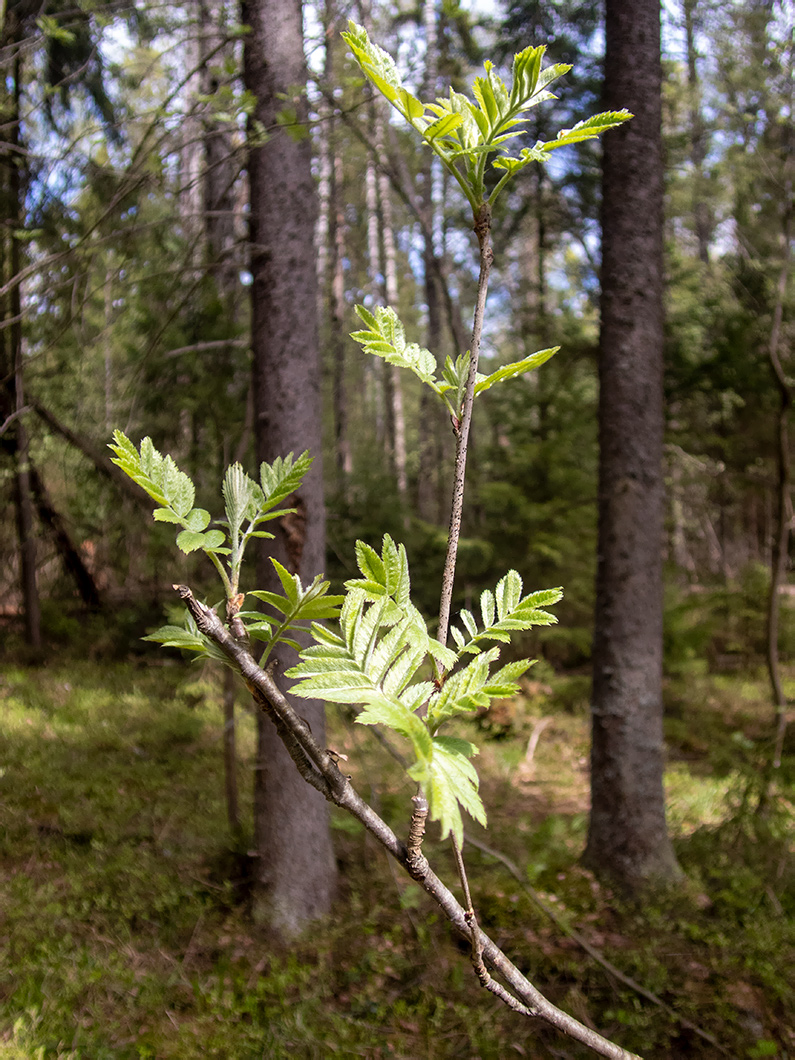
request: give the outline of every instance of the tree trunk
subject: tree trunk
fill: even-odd
[[[629,107],[636,115],[630,123],[605,137],[602,217],[603,245],[600,350],[599,435],[600,439],[599,530],[594,649],[592,777],[592,807],[585,859],[589,866],[631,889],[650,879],[671,879],[680,874],[666,828],[663,782],[662,686],[663,402],[662,375],[663,336],[663,174],[661,130],[660,14],[658,0],[608,0],[606,12],[605,108]]]
[[[785,183],[788,193],[784,200],[786,204],[782,229],[783,261],[779,275],[770,337],[767,352],[778,390],[780,402],[776,428],[777,466],[777,487],[775,517],[771,562],[771,576],[767,613],[767,661],[776,714],[776,732],[772,764],[774,770],[780,768],[787,723],[787,699],[781,679],[779,653],[779,629],[780,589],[785,581],[788,564],[790,528],[793,517],[791,492],[792,480],[789,434],[789,421],[793,398],[793,389],[788,382],[779,354],[779,346],[791,254],[790,227],[792,204],[792,180]]]
[[[5,438],[4,448],[14,463],[14,497],[19,546],[19,574],[24,607],[26,637],[30,647],[37,651],[41,646],[41,622],[36,570],[36,544],[29,470],[28,435],[21,412],[24,406],[20,283],[16,283],[0,303],[0,316],[4,325],[0,335],[0,423],[17,414]],[[2,204],[0,240],[0,278],[4,285],[20,274],[21,268],[21,248],[17,232],[23,227],[24,197],[20,170],[24,156],[20,141],[20,105],[22,62],[18,41],[21,31],[15,16],[9,17],[3,42],[14,55],[0,66],[5,76],[5,85],[11,82],[12,90],[5,89],[2,107],[3,142],[0,146],[0,173]]]
[[[697,0],[684,0],[684,9],[687,57],[690,122],[690,155],[693,168],[693,224],[697,242],[699,259],[704,265],[709,265],[709,241],[711,229],[710,211],[705,198],[706,185],[704,166],[707,153],[707,133],[702,112],[701,88],[698,72],[695,39]]]
[[[204,104],[203,130],[204,169],[202,183],[205,246],[209,270],[215,279],[219,290],[231,307],[238,287],[238,263],[235,259],[235,210],[234,187],[237,174],[233,145],[228,125],[218,121],[209,104]],[[199,0],[198,7],[199,31],[199,57],[202,64],[200,79],[202,96],[211,97],[220,87],[218,72],[231,48],[222,44],[226,18],[223,3],[216,0]]]
[[[244,0],[241,20],[251,28],[245,39],[244,74],[246,87],[256,98],[255,118],[270,134],[266,144],[252,146],[249,153],[253,377],[256,459],[272,461],[278,455],[310,449],[315,461],[299,493],[291,502],[298,512],[279,521],[276,540],[267,543],[258,560],[258,583],[261,588],[279,588],[268,556],[274,555],[306,583],[324,567],[325,517],[322,486],[320,376],[317,319],[317,283],[313,237],[316,207],[309,141],[277,127],[277,114],[287,106],[294,106],[300,118],[305,116],[305,101],[295,88],[305,83],[301,9],[297,0]],[[258,854],[254,909],[255,919],[287,937],[298,932],[307,922],[329,912],[336,878],[325,799],[301,778],[269,720],[261,713],[258,717],[258,758],[255,776],[255,843]],[[324,709],[320,702],[301,701],[300,710],[321,746],[324,739]],[[280,671],[295,661],[295,653],[286,648],[275,653]]]
[[[97,608],[101,606],[101,594],[93,576],[86,566],[78,548],[72,540],[63,518],[54,506],[47,490],[35,466],[29,463],[29,476],[31,489],[40,521],[45,526],[49,527],[55,539],[57,549],[61,556],[65,574],[74,579],[75,585],[82,600],[88,607]]]

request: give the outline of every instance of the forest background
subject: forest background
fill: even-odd
[[[3,66],[0,596],[3,622],[4,694],[22,724],[52,725],[56,691],[93,678],[74,659],[105,667],[108,687],[121,687],[131,653],[154,665],[138,637],[161,622],[173,581],[201,584],[205,574],[190,556],[174,559],[168,527],[153,530],[147,506],[118,476],[103,448],[115,426],[136,439],[149,434],[208,494],[230,460],[253,464],[246,149],[270,131],[253,118],[256,101],[243,86],[240,12],[216,3],[137,7],[101,3],[40,12],[24,4],[8,5],[0,56]],[[715,1029],[729,1023],[742,1055],[787,1055],[795,1046],[782,973],[793,953],[792,736],[781,753],[781,795],[760,839],[758,815],[749,814],[768,761],[792,670],[783,667],[784,690],[769,691],[767,617],[771,570],[785,569],[777,652],[787,661],[795,644],[788,564],[778,536],[781,499],[791,521],[787,434],[792,285],[787,282],[792,236],[792,4],[695,0],[663,5],[666,234],[666,736],[673,759],[706,778],[705,788],[678,782],[686,804],[674,824],[692,846],[677,848],[690,875],[723,865],[720,888],[700,878],[726,952],[698,919],[696,895],[689,935],[704,950],[675,963],[691,1018],[707,997],[718,1000],[707,1022]],[[390,301],[421,342],[442,358],[465,351],[477,276],[471,270],[465,204],[439,172],[371,102],[337,32],[350,17],[369,21],[410,82],[467,85],[487,56],[503,63],[527,43],[548,45],[548,60],[574,64],[553,106],[537,111],[529,134],[534,141],[599,109],[603,24],[599,4],[526,2],[484,14],[452,3],[396,8],[305,7],[309,121],[301,120],[303,88],[286,93],[275,120],[297,140],[311,143],[317,198],[328,574],[337,584],[352,574],[353,541],[405,540],[422,609],[431,614],[444,555],[452,449],[448,423],[419,389],[379,363],[367,363],[347,335],[356,325],[351,306]],[[487,397],[476,415],[457,604],[477,599],[509,566],[526,585],[566,588],[557,625],[522,645],[541,659],[520,700],[479,721],[494,738],[495,771],[537,767],[522,753],[556,728],[564,746],[581,747],[588,695],[596,562],[599,145],[579,145],[549,166],[526,171],[494,218],[495,269],[484,355],[489,369],[560,342],[562,350],[542,371]],[[540,825],[537,805],[532,842],[500,837],[531,864],[523,875],[559,891],[581,845],[581,752],[569,753],[572,783]],[[599,1022],[630,1029],[629,1045],[651,1055],[684,1055],[677,1020],[642,1013],[616,990],[585,991],[551,942],[545,974]],[[9,974],[15,1016],[14,1048],[99,1049],[61,1030],[65,1016],[35,971],[21,993]],[[14,825],[80,846],[83,827],[66,827],[47,764]],[[731,932],[719,917],[752,913],[768,952],[743,972],[717,972],[705,952],[727,954]],[[192,679],[191,704],[174,700],[163,742],[192,710],[181,739],[194,747],[196,719],[223,697],[219,678]],[[225,973],[192,935],[167,944],[205,965],[197,1008],[224,1007]],[[118,1030],[109,1055],[193,1055],[165,1052],[150,1014]],[[663,989],[667,972],[638,948],[641,977]],[[621,920],[611,943],[619,952],[638,910],[610,913]],[[484,1028],[466,1027],[472,1055],[501,1055],[499,1045],[475,1045]],[[281,989],[288,997],[303,974],[285,959]],[[409,1039],[397,1055],[448,1055]],[[358,1019],[366,1029],[385,1018],[365,1005]],[[163,670],[159,694],[174,698],[174,675]],[[752,860],[759,875],[737,878],[735,862]],[[371,147],[387,148],[391,164],[378,168]],[[195,858],[224,846],[217,830]],[[434,1022],[419,1002],[418,1037]],[[242,1023],[260,1029],[268,1003]],[[246,765],[245,717],[238,752]]]

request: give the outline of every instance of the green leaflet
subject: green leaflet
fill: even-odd
[[[356,718],[357,723],[368,725],[382,724],[410,740],[416,759],[415,766],[421,770],[430,767],[434,751],[432,739],[424,722],[405,705],[400,701],[379,692],[371,692],[365,700],[365,709]]]
[[[547,625],[556,623],[557,619],[543,608],[556,604],[563,596],[560,588],[538,591],[522,598],[522,580],[516,571],[511,570],[501,579],[493,593],[488,589],[481,594],[482,629],[478,630],[477,621],[469,611],[463,609],[459,617],[463,630],[456,627],[451,627],[451,635],[461,656],[465,653],[479,654],[485,641],[509,642],[511,631],[528,629],[535,625]]]
[[[410,605],[410,580],[405,546],[396,544],[389,534],[383,537],[381,557],[371,546],[362,541],[355,542],[357,564],[363,577],[346,581],[345,585],[346,589],[360,588],[365,592],[367,599],[374,600],[383,596],[393,597],[396,604],[401,608]]]
[[[424,740],[431,740],[425,724],[412,713],[434,693],[432,682],[414,680],[430,655],[446,670],[455,663],[456,654],[429,637],[425,620],[409,600],[410,580],[405,550],[386,535],[379,555],[371,546],[357,542],[357,561],[363,577],[346,582],[347,593],[339,616],[339,634],[321,626],[313,626],[314,644],[301,653],[301,662],[287,673],[299,682],[291,689],[296,695],[367,707],[366,719],[374,719],[373,711],[380,710],[379,723],[391,724],[399,719],[396,710],[408,711],[414,720],[391,726],[415,744],[415,753],[419,754]],[[418,725],[426,735],[420,741]]]
[[[492,674],[491,670],[500,655],[498,646],[483,652],[477,642],[487,637],[467,611],[462,617],[470,639],[463,645],[476,656],[456,671],[452,670],[462,657],[429,637],[424,619],[410,601],[410,578],[405,549],[386,534],[380,552],[364,542],[357,542],[356,553],[361,578],[348,580],[337,631],[315,624],[312,629],[314,645],[301,651],[301,662],[286,673],[296,681],[291,690],[295,695],[362,707],[356,722],[367,725],[382,724],[410,742],[415,759],[408,774],[420,784],[429,800],[431,818],[440,821],[443,835],[462,836],[462,810],[485,823],[485,814],[477,790],[477,774],[469,759],[476,752],[472,744],[438,735],[438,729],[449,719],[489,705],[493,697],[515,695],[519,678],[531,664],[528,660],[510,663]],[[536,604],[553,602],[560,596],[558,590],[522,598],[520,577],[512,571],[498,585],[496,591],[483,593],[482,607],[492,639],[508,639],[509,634],[495,625],[515,621],[530,608],[539,622]],[[422,667],[427,667],[430,659],[438,660],[440,677],[436,681],[422,680]],[[280,574],[286,594],[294,597],[297,589],[284,569]],[[260,598],[276,606],[273,594],[258,593]],[[416,712],[425,707],[425,718]]]
[[[364,27],[350,21],[343,35],[364,73],[440,158],[467,196],[476,219],[480,208],[486,200],[493,204],[509,178],[532,161],[545,161],[548,150],[595,136],[630,117],[627,111],[609,112],[581,122],[571,130],[564,130],[555,141],[523,150],[518,157],[507,157],[505,143],[523,133],[530,109],[554,97],[547,86],[572,68],[564,63],[541,68],[545,47],[528,47],[514,56],[510,91],[490,61],[484,64],[484,75],[475,79],[472,86],[472,100],[450,89],[449,95],[425,104],[406,90],[392,58],[370,40]],[[505,173],[487,196],[485,167],[488,157],[497,154],[492,164]]]
[[[148,438],[143,439],[139,451],[121,431],[116,431],[110,448],[115,452],[115,463],[146,490],[158,506],[154,513],[155,520],[181,527],[175,543],[184,553],[203,551],[211,558],[223,581],[227,600],[237,598],[240,571],[246,546],[251,538],[274,536],[261,528],[263,523],[279,518],[295,509],[279,507],[300,485],[312,461],[307,451],[295,459],[292,453],[260,466],[260,483],[250,478],[238,462],[227,468],[222,484],[226,520],[217,521],[228,529],[230,547],[224,547],[227,536],[221,529],[210,529],[211,514],[203,508],[193,508],[194,488],[190,479],[179,470],[169,456],[163,457]],[[297,576],[290,575],[281,565],[273,561],[284,590],[284,596],[266,592],[253,594],[278,612],[278,617],[257,612],[239,612],[253,639],[266,642],[262,658],[263,662],[276,643],[283,642],[298,648],[298,644],[288,634],[310,622],[337,618],[344,597],[328,595],[329,583],[318,577],[305,589]],[[167,635],[180,641],[162,641],[170,646],[190,647],[189,638],[170,627]]]
[[[259,665],[264,664],[273,647],[280,642],[287,643],[299,650],[299,645],[286,635],[292,630],[306,629],[306,622],[338,618],[345,597],[327,594],[331,584],[318,575],[305,590],[299,577],[291,574],[273,557],[272,562],[284,590],[284,596],[268,591],[253,591],[248,594],[262,601],[280,614],[280,619],[257,611],[241,611],[239,614],[250,636],[268,643]]]
[[[436,368],[436,360],[432,353],[415,343],[407,343],[403,326],[394,310],[388,307],[377,307],[373,314],[362,306],[356,306],[356,312],[368,328],[351,334],[352,338],[361,344],[365,352],[380,357],[389,363],[411,370],[423,381],[438,393],[438,389],[434,376]]]
[[[428,799],[430,819],[440,821],[442,840],[452,833],[460,848],[464,840],[461,807],[484,827],[487,823],[486,812],[478,792],[479,780],[476,770],[469,759],[478,753],[477,748],[467,741],[455,738],[436,736],[432,742],[432,756],[429,763],[419,762],[409,770],[409,774],[422,786]]]
[[[299,488],[313,461],[308,451],[304,451],[295,461],[292,452],[283,458],[277,457],[272,464],[262,463],[260,467],[260,479],[265,500],[261,507],[261,514],[270,510],[283,501]]]
[[[185,615],[185,622],[184,626],[166,625],[141,639],[147,641],[159,643],[165,647],[172,647],[194,652],[199,656],[209,657],[222,662],[228,665],[228,661],[219,648],[199,631],[191,615],[186,610]]]
[[[457,419],[461,418],[470,360],[469,351],[454,360],[447,356],[440,380],[435,376],[436,362],[431,351],[406,342],[405,330],[393,308],[379,306],[372,312],[362,306],[356,306],[356,312],[368,328],[351,333],[351,337],[361,344],[364,351],[399,367],[411,370],[442,399],[453,417]],[[502,366],[489,375],[476,374],[475,396],[489,389],[495,384],[528,372],[542,365],[556,353],[560,347],[553,347],[533,354],[519,361]]]
[[[164,456],[156,450],[150,438],[143,438],[139,452],[120,430],[115,430],[114,441],[109,446],[115,454],[113,462],[146,491],[159,507],[153,513],[155,521],[175,524],[183,528],[177,537],[177,546],[186,553],[201,549],[213,553],[222,547],[226,535],[218,529],[205,532],[212,518],[205,509],[193,508],[195,490],[191,479],[179,469],[170,456]]]
[[[178,534],[176,541],[178,547],[186,554],[200,549],[209,552],[214,551],[222,545],[225,539],[224,533],[218,530],[211,530],[205,533],[199,533],[188,530],[184,530]]]

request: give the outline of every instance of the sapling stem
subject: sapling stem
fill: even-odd
[[[488,287],[493,258],[491,243],[491,227],[492,213],[490,203],[483,203],[477,212],[474,228],[478,241],[480,253],[480,264],[477,295],[474,317],[469,370],[460,419],[454,425],[456,444],[453,491],[447,550],[443,572],[437,640],[443,644],[447,642],[464,496],[468,441],[471,423],[482,331]]]
[[[473,931],[467,912],[433,871],[423,855],[410,860],[408,849],[373,809],[357,793],[350,778],[343,775],[327,750],[318,745],[309,728],[297,714],[269,674],[260,668],[245,646],[238,643],[214,611],[196,600],[188,586],[176,585],[175,589],[193,617],[201,632],[215,642],[242,676],[260,709],[264,710],[275,724],[287,750],[304,779],[327,799],[344,809],[361,822],[386,850],[437,903],[453,926],[471,942]],[[477,949],[472,951],[480,966],[479,977],[486,988],[512,1009],[528,1017],[540,1019],[609,1060],[641,1060],[638,1056],[609,1041],[548,1001],[483,931],[475,925]],[[493,979],[489,968],[507,984],[507,989]]]

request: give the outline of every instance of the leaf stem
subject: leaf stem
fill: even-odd
[[[454,431],[456,438],[456,450],[453,493],[448,538],[448,545],[443,572],[437,640],[445,646],[447,642],[458,546],[460,535],[469,434],[471,423],[482,331],[489,280],[493,259],[493,251],[491,245],[491,226],[492,216],[490,203],[486,202],[481,204],[477,212],[474,228],[480,248],[480,266],[476,307],[474,317],[469,370],[460,420],[454,423]]]
[[[227,600],[229,600],[237,594],[237,579],[235,579],[235,584],[233,585],[222,564],[217,555],[213,552],[206,553],[214,564],[219,573],[223,583]]]

